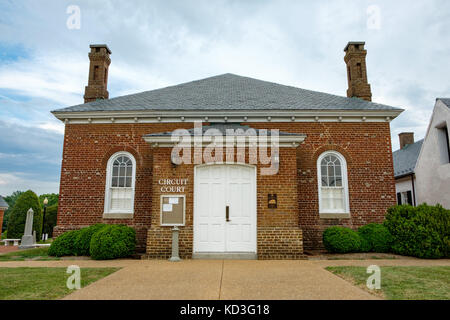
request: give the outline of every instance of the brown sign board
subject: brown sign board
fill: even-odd
[[[160,220],[161,226],[185,226],[185,195],[161,195],[161,215]]]

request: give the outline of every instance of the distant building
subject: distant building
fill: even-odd
[[[8,208],[9,207],[5,200],[0,195],[0,236],[1,238],[2,231],[3,217],[4,213]]]
[[[418,203],[426,203],[433,205],[438,203],[442,205],[446,208],[450,208],[450,148],[448,127],[450,123],[450,99],[445,99],[437,98],[430,123],[416,164],[415,171],[417,182],[417,197]]]
[[[450,208],[450,149],[448,127],[450,120],[450,99],[437,99],[436,103],[427,133],[424,139],[414,143],[414,134],[407,132],[399,134],[400,144],[400,149],[393,153],[394,173],[396,184],[397,204],[410,204],[415,206],[422,203],[427,203],[431,205],[440,204],[447,208]]]
[[[415,206],[417,202],[416,197],[416,186],[415,167],[422,146],[423,140],[414,142],[414,133],[407,132],[399,134],[400,144],[400,149],[393,153],[394,174],[396,185],[397,204],[409,204]]]

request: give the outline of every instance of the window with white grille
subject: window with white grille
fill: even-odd
[[[318,170],[319,194],[319,209],[320,213],[349,213],[348,187],[347,178],[347,171],[345,158],[340,153],[333,151],[327,151],[318,158],[317,166]]]
[[[135,174],[136,170],[136,165],[134,157],[129,152],[120,152],[115,154],[109,159],[107,169],[106,193],[105,196],[105,213],[133,213],[134,201]]]

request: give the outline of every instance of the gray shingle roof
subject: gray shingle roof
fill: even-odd
[[[56,112],[118,111],[162,110],[183,111],[213,110],[391,110],[402,110],[385,105],[370,102],[356,98],[350,98],[319,92],[312,91],[230,74],[225,74],[155,90],[87,103],[53,111]]]
[[[450,98],[438,98],[438,100],[442,101],[446,106],[450,108]]]
[[[9,207],[5,200],[4,200],[2,196],[0,196],[0,208],[7,208]]]
[[[209,126],[202,126],[202,134],[204,134],[207,130],[211,129],[215,129],[219,130],[222,135],[225,135],[227,129],[237,130],[238,129],[242,130],[245,132],[250,128],[249,126],[245,126],[236,124],[213,124]],[[172,135],[172,131],[169,132],[155,133],[145,135],[145,137],[151,137],[170,136]],[[302,134],[295,133],[291,133],[280,131],[278,136],[297,136]],[[192,135],[194,134],[194,130],[193,128],[186,130]],[[261,130],[259,129],[255,129],[251,128],[259,135]],[[267,130],[267,136],[271,136],[271,130]]]
[[[394,176],[397,178],[405,175],[414,173],[414,171],[419,154],[424,140],[417,141],[413,144],[408,145],[401,149],[394,152],[393,154]]]

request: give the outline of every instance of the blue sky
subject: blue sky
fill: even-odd
[[[450,97],[450,35],[450,2],[446,0],[383,1],[379,0],[291,1],[112,1],[1,0],[0,5],[0,195],[7,195],[16,190],[32,189],[39,194],[46,192],[58,192],[64,126],[50,114],[50,110],[82,103],[84,87],[87,83],[89,43],[107,43],[113,52],[109,83],[110,97],[153,89],[228,72],[313,90],[345,95],[347,87],[343,48],[351,40],[366,40],[368,74],[374,101],[407,109],[391,125],[394,149],[398,148],[398,132],[414,131],[417,139],[423,138],[436,97]],[[67,9],[71,4],[80,7],[80,29],[67,29]]]

